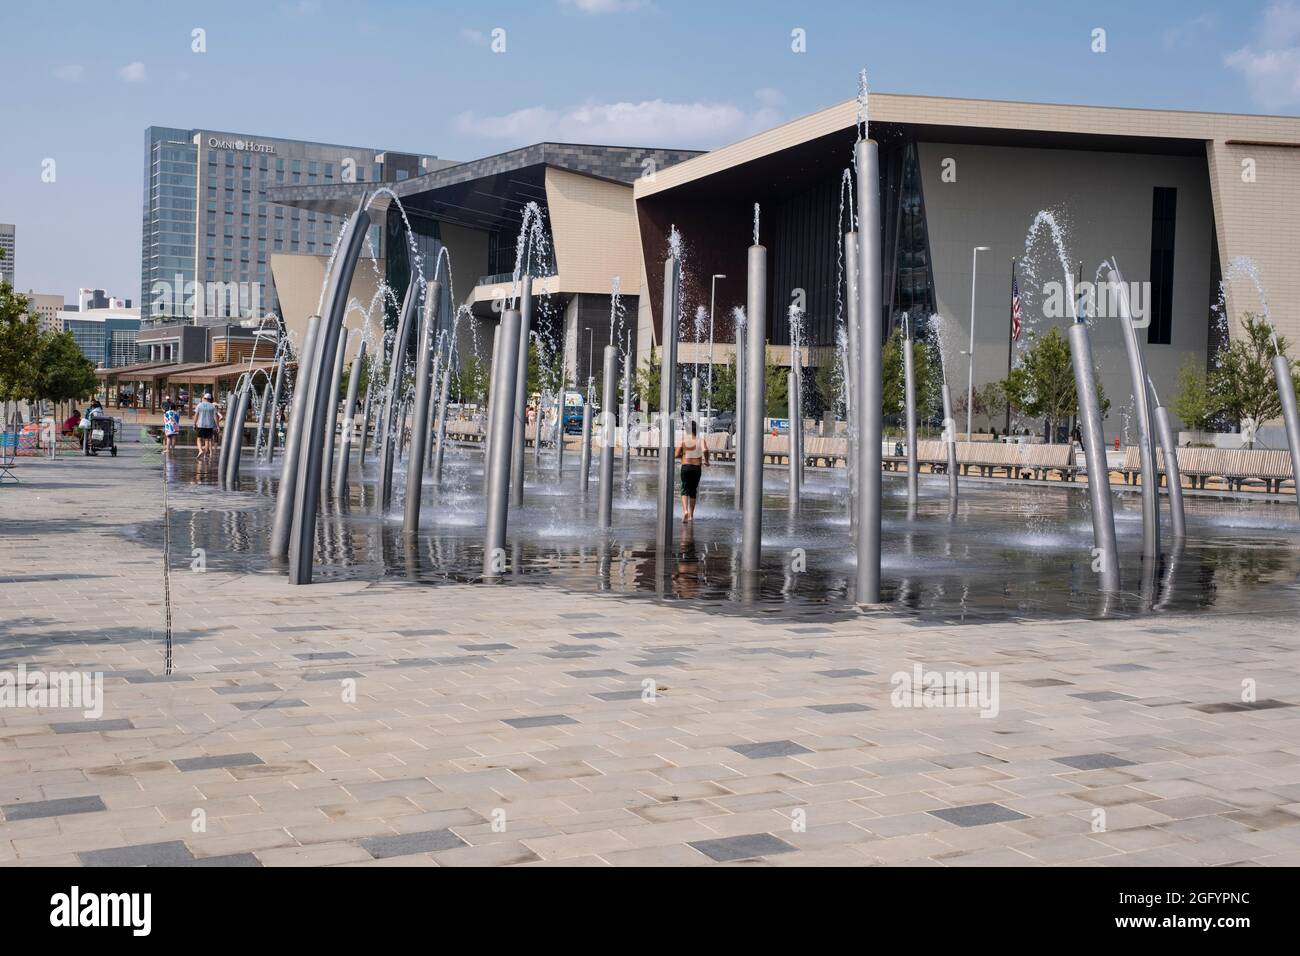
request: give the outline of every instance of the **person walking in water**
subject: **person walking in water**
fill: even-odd
[[[682,461],[681,472],[681,499],[684,523],[693,522],[697,494],[703,466],[708,464],[708,453],[704,442],[697,434],[697,424],[693,419],[689,424],[689,432],[678,445],[675,456]]]

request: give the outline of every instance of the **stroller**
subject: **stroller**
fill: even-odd
[[[116,420],[110,417],[102,416],[98,416],[90,418],[90,424],[85,436],[85,454],[89,456],[97,456],[100,451],[108,450],[114,458],[118,452],[115,442]]]

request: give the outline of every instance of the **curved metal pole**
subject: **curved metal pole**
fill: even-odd
[[[564,389],[561,389],[555,400],[555,458],[557,479],[562,479],[564,466],[563,462],[565,450],[564,407]]]
[[[387,381],[388,386],[383,414],[380,420],[380,434],[376,437],[380,447],[379,493],[376,497],[376,503],[381,515],[391,507],[392,480],[395,450],[394,445],[394,434],[398,427],[395,417],[398,410],[408,338],[418,315],[421,293],[418,281],[413,277],[406,291],[402,304],[389,358]]]
[[[524,501],[525,435],[527,405],[528,401],[527,375],[533,304],[531,275],[525,273],[521,278],[519,344],[516,357],[517,370],[514,381],[515,387],[512,404],[514,422],[512,427],[513,447],[511,462],[512,505],[517,508],[522,508]],[[538,424],[535,440],[540,444],[541,418],[539,405]]]
[[[515,382],[521,338],[521,314],[517,309],[503,311],[497,334],[495,351],[500,375],[493,374],[490,432],[493,437],[487,469],[487,492],[483,569],[484,579],[495,580],[506,570],[506,535],[511,485],[511,461],[514,444],[513,432],[517,415],[513,399],[516,394]]]
[[[674,429],[676,408],[677,341],[679,316],[676,312],[680,280],[680,261],[670,255],[664,264],[664,289],[661,328],[661,344],[659,446],[656,529],[657,573],[662,576],[667,571],[664,559],[674,540],[675,497],[674,493],[675,453]]]
[[[500,376],[499,350],[501,337],[500,321],[493,330],[490,373],[486,401],[486,417],[483,423],[484,445],[484,457],[483,490],[485,497],[489,490],[489,464],[492,459],[492,449],[494,442],[492,424],[495,420],[494,413],[494,405],[498,399]],[[513,380],[510,387],[513,396]]]
[[[1068,331],[1078,401],[1079,421],[1086,463],[1094,542],[1092,566],[1097,569],[1100,589],[1104,592],[1118,591],[1120,587],[1119,565],[1109,476],[1093,357],[1087,323],[1075,322]]]
[[[353,443],[354,420],[357,401],[366,353],[366,343],[362,340],[350,369],[348,387],[343,409],[342,428],[339,444],[339,451],[334,482],[334,493],[336,500],[346,497],[347,489],[351,447]]]
[[[226,487],[234,489],[238,482],[238,473],[242,451],[244,426],[246,422],[252,395],[252,377],[246,377],[236,399],[233,414],[227,430],[230,435],[230,447],[227,457],[225,476]]]
[[[599,493],[598,526],[603,530],[608,530],[612,523],[612,512],[614,449],[616,434],[614,411],[616,396],[616,383],[618,351],[614,345],[605,346],[602,391],[602,408],[601,445],[599,465]]]
[[[331,361],[335,358],[342,332],[348,293],[370,221],[365,209],[367,198],[363,193],[335,261],[326,296],[327,310],[321,321],[318,337],[311,398],[304,425],[297,476],[294,515],[290,538],[290,583],[297,585],[310,584],[312,579],[316,521],[320,498],[322,457],[324,449],[324,430],[330,405],[336,402],[337,396],[329,392],[332,375]]]
[[[1112,262],[1107,269],[1108,290],[1117,308],[1128,360],[1133,396],[1142,486],[1141,493],[1143,524],[1143,559],[1153,561],[1158,558],[1160,550],[1158,487],[1151,415],[1148,400],[1148,378],[1130,307],[1128,288],[1118,268]]]
[[[321,497],[328,495],[333,477],[333,463],[338,421],[339,395],[350,333],[343,327],[339,337],[330,383],[329,400],[324,425],[324,444],[322,456],[321,485]]]
[[[438,318],[438,306],[441,296],[441,285],[437,280],[427,284],[425,316],[418,341],[416,362],[415,393],[412,409],[411,446],[407,464],[403,530],[408,535],[418,533],[427,445],[430,438],[429,416],[432,370],[433,346]]]
[[[374,396],[373,388],[375,379],[376,363],[372,358],[370,372],[367,376],[367,383],[365,395],[362,401],[362,418],[360,430],[358,456],[359,463],[364,467],[366,456],[369,446],[369,436]]]
[[[257,414],[254,440],[253,459],[254,463],[262,461],[264,444],[263,433],[266,423],[272,395],[272,384],[269,380],[264,384]]]
[[[752,575],[760,570],[763,499],[763,431],[766,387],[765,379],[767,267],[766,248],[760,244],[753,244],[748,249],[745,358],[746,364],[744,434],[740,450],[743,455],[742,499],[742,539],[741,570]]]
[[[450,381],[450,343],[447,356],[443,359],[440,392],[437,414],[436,435],[436,442],[433,466],[433,475],[435,483],[441,484],[446,446],[447,421]]]
[[[1289,360],[1285,355],[1275,354],[1272,364],[1281,402],[1293,472],[1293,484],[1296,494],[1296,504],[1300,509],[1300,413],[1297,409],[1296,393]]]
[[[230,442],[231,428],[240,389],[245,378],[241,375],[235,388],[227,395],[225,412],[219,449],[218,468],[218,478],[221,483],[225,483],[228,472],[228,463],[230,455]],[[214,392],[216,387],[214,382]]]
[[[878,604],[881,596],[882,476],[882,347],[883,343],[881,233],[878,155],[878,146],[873,140],[860,140],[855,147],[855,168],[860,239],[859,244],[860,378],[862,387],[859,406],[858,493],[856,599],[859,604]]]
[[[1163,456],[1170,515],[1170,525],[1173,537],[1178,542],[1186,538],[1186,527],[1180,468],[1177,456],[1177,442],[1167,409],[1161,404],[1153,383],[1149,383],[1149,389],[1154,423]]]
[[[314,365],[320,318],[314,315],[309,317],[301,349],[297,359],[294,385],[280,478],[277,489],[276,506],[269,552],[273,558],[282,558],[288,555],[303,429],[310,392],[310,369]]]
[[[287,372],[288,345],[280,355],[277,363],[272,392],[272,399],[270,407],[270,420],[267,427],[267,432],[264,457],[265,462],[269,463],[273,461],[278,436],[277,419],[280,415],[280,411],[283,395],[284,384]]]

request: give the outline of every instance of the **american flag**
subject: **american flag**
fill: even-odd
[[[1011,317],[1013,341],[1017,341],[1020,337],[1022,329],[1021,312],[1021,301],[1018,289],[1018,280],[1013,270],[1013,276],[1011,300]]]

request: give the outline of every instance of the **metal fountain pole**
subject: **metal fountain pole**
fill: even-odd
[[[958,463],[956,447],[956,425],[953,415],[951,391],[946,374],[946,367],[941,354],[942,384],[942,400],[944,419],[943,440],[945,444],[947,462],[946,467],[948,479],[950,501],[955,502],[959,496]]]
[[[603,530],[608,530],[612,523],[613,463],[616,426],[613,411],[616,399],[615,377],[617,373],[618,351],[614,345],[607,345],[604,351],[604,369],[603,378],[601,446],[599,465],[599,498],[598,526]]]
[[[289,578],[293,585],[311,584],[313,566],[315,529],[320,497],[322,456],[324,449],[324,430],[330,404],[336,403],[337,395],[328,393],[332,378],[331,360],[335,357],[342,332],[348,293],[370,221],[365,205],[368,197],[363,193],[337,256],[325,299],[327,306],[319,327],[310,406],[306,410],[297,474],[293,521],[290,531],[289,554],[290,559]]]
[[[756,242],[748,250],[745,359],[746,367],[743,440],[739,451],[743,454],[742,501],[742,539],[741,570],[753,574],[760,570],[763,499],[763,429],[765,405],[766,297],[767,287],[766,248]]]
[[[859,604],[878,604],[881,596],[882,475],[882,279],[878,147],[875,141],[862,138],[855,146],[855,171],[859,218],[859,244],[860,378],[862,386],[858,411],[858,496],[856,598]]]
[[[917,504],[918,496],[917,421],[912,322],[909,315],[905,313],[903,318],[905,334],[903,342],[907,468],[907,488],[908,504]]]
[[[433,475],[435,483],[441,483],[446,444],[447,424],[446,418],[449,397],[450,377],[450,342],[448,348],[448,353],[443,361],[437,422],[437,429],[433,468]]]
[[[1086,462],[1094,539],[1093,564],[1098,569],[1100,589],[1104,592],[1119,591],[1120,579],[1112,500],[1095,371],[1087,323],[1076,321],[1068,330],[1079,409],[1079,426],[1081,431]]]
[[[379,423],[380,434],[376,437],[380,447],[379,474],[380,489],[375,501],[381,515],[387,511],[391,505],[392,479],[396,449],[394,448],[395,432],[400,434],[400,424],[395,420],[398,410],[408,338],[418,315],[421,290],[417,279],[412,277],[404,296],[390,353],[384,410]]]
[[[279,413],[286,371],[288,348],[286,339],[286,345],[278,360],[272,388],[272,398],[270,406],[270,420],[268,424],[263,461],[269,463],[273,460],[278,434],[276,419]]]
[[[375,378],[375,363],[372,357],[370,373],[367,377],[366,391],[362,403],[362,419],[360,429],[358,456],[359,463],[364,467],[367,452],[369,445],[369,433],[374,396],[373,389]]]
[[[662,313],[660,406],[656,538],[656,548],[659,558],[657,567],[661,577],[666,570],[664,560],[674,540],[674,453],[675,445],[674,436],[677,358],[678,317],[677,308],[680,277],[680,261],[671,254],[664,263],[664,292]]]
[[[861,399],[862,384],[861,377],[861,364],[858,232],[850,231],[844,234],[843,256],[845,263],[846,295],[846,335],[849,354],[847,384],[848,399],[846,413],[848,428],[848,444],[847,465],[849,492],[848,501],[851,525],[856,528],[857,514],[856,504],[858,480],[857,446],[861,439],[856,428],[857,412]]]
[[[564,406],[564,394],[565,390],[562,386],[554,402],[555,422],[555,460],[557,477],[562,479],[564,466],[563,462],[565,450],[565,430],[563,418]],[[541,416],[539,406],[539,421]]]
[[[1186,537],[1186,528],[1180,468],[1177,456],[1177,441],[1166,407],[1161,403],[1153,382],[1148,379],[1152,415],[1163,458],[1169,504],[1170,526],[1174,540],[1181,543]]]
[[[787,388],[790,419],[788,438],[788,506],[791,511],[797,511],[800,505],[801,495],[801,485],[799,441],[798,431],[801,421],[797,404],[799,400],[799,385],[797,373],[792,369],[787,375]],[[792,362],[796,360],[792,352]]]
[[[484,436],[484,475],[483,490],[485,497],[489,489],[489,464],[492,459],[492,447],[493,443],[492,424],[495,420],[494,415],[494,408],[499,392],[499,349],[501,337],[500,330],[504,315],[493,331],[490,372],[486,402],[486,417],[483,422]]]
[[[747,364],[746,353],[747,326],[737,325],[735,329],[735,403],[734,426],[734,467],[733,471],[734,491],[734,505],[737,511],[742,511],[744,504],[743,494],[744,462],[743,448],[745,431],[746,389]]]
[[[218,469],[217,473],[219,481],[224,485],[227,475],[230,452],[230,438],[240,386],[238,382],[236,388],[231,390],[227,395],[225,412],[219,448]],[[212,391],[216,391],[215,383]]]
[[[580,488],[584,495],[588,492],[591,452],[592,430],[591,414],[593,409],[589,401],[583,404],[583,420],[580,455]]]
[[[512,410],[514,421],[512,428],[513,450],[511,457],[511,502],[513,507],[521,508],[524,502],[525,434],[527,405],[528,401],[527,376],[533,302],[531,275],[526,272],[521,276],[520,305],[520,335],[516,358],[517,370],[515,374]],[[536,439],[540,442],[540,404]]]
[[[430,438],[429,410],[431,405],[433,343],[435,338],[439,304],[441,297],[441,283],[436,280],[428,283],[425,299],[425,315],[418,340],[414,399],[412,413],[411,448],[407,463],[403,530],[406,535],[415,535],[419,529],[422,488],[427,446]]]
[[[425,420],[427,429],[425,444],[425,468],[427,472],[432,470],[435,451],[435,439],[434,432],[436,428],[438,410],[437,405],[440,395],[439,387],[441,379],[443,361],[441,343],[441,337],[437,337],[432,351],[430,383],[428,402]]]
[[[511,461],[514,444],[513,432],[517,417],[514,401],[518,359],[520,349],[522,317],[519,310],[509,309],[502,313],[494,349],[497,365],[502,373],[499,377],[494,370],[490,408],[489,434],[493,436],[487,468],[487,491],[483,572],[485,579],[495,580],[506,570],[506,535],[511,487]]]
[[[246,422],[252,394],[252,376],[246,372],[246,377],[235,404],[235,410],[228,428],[230,435],[230,447],[227,458],[225,477],[225,483],[228,488],[233,488],[237,485],[240,460],[242,451],[244,426]]]
[[[328,408],[326,413],[321,478],[321,494],[323,498],[328,495],[333,476],[332,472],[338,417],[339,395],[350,333],[345,327],[340,334],[331,378]]]
[[[1113,261],[1107,268],[1108,291],[1116,304],[1128,359],[1137,425],[1139,458],[1142,484],[1141,493],[1143,524],[1143,559],[1154,562],[1159,556],[1160,548],[1158,487],[1151,415],[1148,400],[1148,381],[1144,360],[1133,321],[1127,285]]]
[[[1273,359],[1272,365],[1281,403],[1293,473],[1293,481],[1295,485],[1297,507],[1300,508],[1300,413],[1297,409],[1296,393],[1288,357],[1278,352]]]
[[[629,329],[623,367],[622,386],[621,423],[623,427],[622,460],[622,466],[624,477],[628,476],[630,465],[631,421],[630,423],[631,400],[632,359],[630,331]]]
[[[343,410],[342,429],[340,438],[338,460],[334,482],[334,493],[337,500],[343,498],[346,494],[355,419],[355,414],[366,352],[366,345],[363,339],[353,360],[349,374],[349,382]],[[364,437],[364,421],[362,431]]]
[[[268,415],[268,409],[270,405],[272,389],[272,384],[269,377],[265,377],[261,398],[258,408],[254,438],[253,461],[256,463],[262,461],[263,456],[264,438],[263,434]]]
[[[275,511],[269,551],[272,558],[283,558],[288,554],[304,420],[310,392],[310,368],[314,366],[320,318],[314,314],[309,319],[297,360],[293,393],[282,461],[281,475],[277,490]]]

